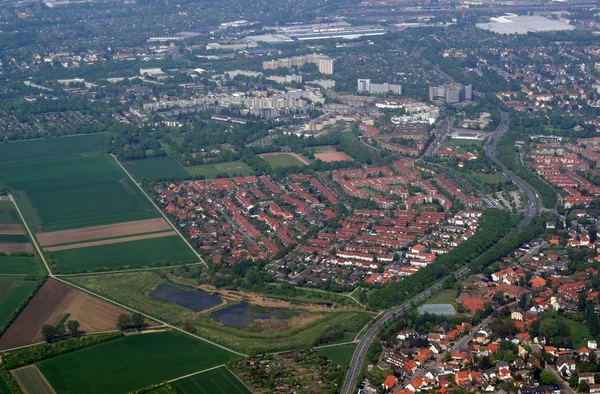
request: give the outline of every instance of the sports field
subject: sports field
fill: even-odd
[[[62,273],[86,272],[95,270],[143,267],[168,263],[191,262],[198,262],[197,256],[192,252],[184,241],[177,234],[165,237],[110,244],[63,250],[51,252],[51,256]]]
[[[347,344],[336,346],[329,347],[325,348],[315,349],[317,353],[332,360],[334,364],[344,367],[348,365],[352,358],[352,356],[357,345],[353,343],[351,344]]]
[[[0,275],[24,275],[22,276],[31,275],[44,275],[46,272],[41,261],[38,257],[14,256],[0,256]]]
[[[178,394],[251,394],[252,392],[235,376],[225,367],[221,367],[180,380],[171,383],[171,386],[175,389]]]
[[[160,157],[158,158],[149,158],[136,160],[132,160],[121,162],[136,180],[148,179],[149,180],[154,180],[174,177],[180,179],[185,179],[191,175],[174,159],[170,157]]]
[[[302,167],[306,165],[310,164],[307,160],[296,154],[292,153],[269,153],[260,155],[272,168],[291,167],[295,166]]]
[[[30,293],[36,286],[38,282],[32,281],[25,281],[18,278],[4,277],[0,277],[0,327],[2,327],[9,322],[12,316],[21,305],[27,300]]]
[[[13,162],[0,166],[0,182],[9,186],[32,230],[46,232],[154,218],[160,215],[148,200],[120,168],[113,158],[107,155],[92,155],[90,156],[73,156],[40,160]]]
[[[222,175],[230,176],[234,175],[245,176],[253,175],[252,169],[248,165],[241,161],[230,162],[211,164],[199,165],[187,167],[185,168],[188,173],[194,176],[202,175],[206,179],[212,179]]]
[[[40,369],[57,393],[125,393],[216,366],[240,358],[234,354],[179,332],[171,331],[127,336],[43,361],[37,364]]]

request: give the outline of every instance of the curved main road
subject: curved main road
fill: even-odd
[[[341,390],[341,394],[352,394],[355,389],[357,380],[361,371],[367,351],[384,324],[392,319],[396,316],[412,308],[414,303],[422,301],[435,292],[441,289],[442,285],[442,281],[438,281],[427,289],[404,303],[391,309],[380,315],[379,319],[368,329],[358,344],[356,348],[346,374],[345,380]],[[538,192],[524,181],[497,159],[495,151],[498,141],[504,134],[507,131],[510,118],[507,112],[501,111],[501,121],[499,125],[489,138],[484,146],[485,154],[491,158],[507,177],[517,185],[521,190],[526,200],[526,205],[524,215],[518,227],[519,229],[529,224],[533,218],[541,212],[541,204]],[[462,267],[455,272],[456,277],[460,277],[466,274],[470,267],[467,265]]]

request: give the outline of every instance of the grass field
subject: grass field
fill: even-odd
[[[0,256],[0,275],[24,275],[22,276],[31,275],[42,275],[46,273],[41,261],[38,257],[5,256]]]
[[[200,165],[185,167],[185,169],[190,175],[197,176],[201,175],[207,179],[212,179],[222,174],[231,176],[235,174],[242,176],[248,176],[253,174],[252,169],[242,161],[236,161],[232,162]]]
[[[92,135],[76,136],[60,138],[22,141],[0,144],[0,162],[4,163],[16,161],[22,161],[39,160],[62,156],[79,155],[94,152],[102,152],[105,148],[107,138],[108,134],[96,134]]]
[[[156,218],[159,214],[149,201],[109,155],[90,155],[88,156],[77,156],[7,163],[0,166],[0,181],[11,188],[20,208],[33,231],[54,231],[145,219]]]
[[[446,289],[432,295],[430,298],[425,301],[425,304],[451,304],[456,307],[457,290],[453,289]]]
[[[36,286],[37,282],[33,281],[26,281],[16,278],[0,277],[0,328],[10,321],[9,320],[13,314],[27,299],[30,293]]]
[[[315,340],[336,327],[350,327],[348,335],[338,342],[349,341],[371,317],[367,313],[357,312],[336,312],[322,313],[308,312],[301,307],[295,308],[282,308],[283,313],[289,312],[296,315],[287,320],[271,319],[268,325],[261,327],[271,331],[267,332],[258,329],[225,327],[211,320],[207,313],[196,312],[172,303],[151,298],[147,295],[160,284],[167,282],[154,272],[129,273],[70,277],[69,281],[102,295],[107,296],[116,301],[147,313],[169,323],[182,326],[189,321],[195,326],[197,334],[223,345],[246,353],[285,350],[310,346]]]
[[[17,224],[21,223],[20,218],[19,220],[18,214],[11,201],[4,200],[0,200],[0,224]]]
[[[145,159],[124,161],[122,163],[136,180],[140,180],[144,179],[153,180],[164,178],[174,177],[180,179],[184,179],[190,175],[176,160],[170,157],[162,157],[158,158],[149,158]]]
[[[565,319],[565,321],[569,327],[570,331],[570,336],[573,342],[574,349],[579,349],[587,345],[587,340],[590,336],[587,326],[583,324],[569,319]]]
[[[306,165],[303,163],[294,156],[282,154],[283,155],[270,156],[262,157],[272,168],[291,167],[296,166],[300,167],[304,167]]]
[[[346,344],[332,347],[317,349],[316,350],[317,353],[330,359],[335,363],[343,367],[347,366],[351,360],[353,354],[357,344],[351,343],[353,344]]]
[[[178,394],[251,394],[252,392],[235,376],[225,367],[221,367],[174,382],[170,385],[175,389]]]
[[[11,394],[11,392],[5,381],[4,381],[2,377],[0,377],[0,394]]]
[[[189,262],[198,262],[197,257],[178,235],[127,242],[73,249],[51,252],[51,256],[62,273],[85,272],[106,269],[119,269],[123,267],[143,267],[168,263]]]
[[[35,365],[31,365],[21,368],[17,369],[12,372],[16,380],[21,384],[24,389],[25,393],[48,394],[54,394],[54,392],[42,374],[39,370]]]
[[[0,234],[0,243],[29,243],[30,241],[28,236],[24,234]]]
[[[198,340],[179,332],[171,331],[158,333],[127,336],[40,362],[38,366],[57,393],[125,393],[198,371],[210,368],[237,359],[236,355],[202,341]]]
[[[475,149],[484,145],[485,141],[475,140],[465,140],[448,138],[443,142],[442,147],[460,147],[467,150],[471,150]]]

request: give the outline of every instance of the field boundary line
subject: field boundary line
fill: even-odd
[[[342,346],[346,345],[359,343],[359,341],[357,340],[352,340],[354,341],[345,342],[341,343],[324,345],[314,347],[311,349],[318,349],[329,348],[333,347]]]
[[[155,321],[164,326],[180,332],[184,334],[203,341],[212,345],[220,348],[234,354],[244,357],[248,357],[248,355],[235,351],[217,343],[184,330],[178,327],[163,321],[157,318],[113,300],[87,289],[58,277],[54,277],[54,279],[96,297],[132,312],[138,313],[147,318]]]
[[[91,272],[87,272],[67,274],[58,274],[55,276],[64,277],[90,276],[93,275],[104,275],[135,272],[160,270],[172,268],[186,267],[187,266],[203,265],[203,262],[197,262],[195,263],[184,264],[172,265],[167,265],[158,267],[138,268],[134,268],[122,270],[99,271]]]
[[[127,175],[144,195],[145,195],[154,207],[177,233],[178,233],[181,238],[203,264],[208,268],[207,264],[202,257],[188,241],[179,230],[163,212],[154,201],[139,184],[131,174],[126,169],[114,154],[110,154],[119,166]]]
[[[41,259],[44,264],[49,276],[54,278],[54,275],[51,270],[40,247],[37,242],[37,240],[34,236],[29,227],[17,203],[11,193],[9,198],[13,203],[20,217],[23,224],[31,239],[33,244],[39,255]]]
[[[243,381],[234,373],[225,365],[225,369],[230,373],[243,385],[250,391],[248,392],[254,393],[254,391]]]
[[[225,364],[220,364],[222,365],[219,365],[206,369],[182,376],[171,380],[168,380],[167,383],[172,383],[176,381],[180,380],[194,376],[213,370],[223,367],[227,368],[226,367]]]

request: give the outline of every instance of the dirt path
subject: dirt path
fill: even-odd
[[[171,229],[170,225],[162,218],[144,220],[107,225],[51,232],[47,233],[41,232],[37,234],[37,238],[42,246],[80,242],[98,239],[111,238],[137,234],[167,230]]]
[[[107,245],[142,240],[160,238],[170,236],[174,236],[178,234],[174,231],[167,231],[165,232],[128,237],[122,238],[110,239],[106,240],[86,242],[53,247],[48,247],[44,249],[49,252],[66,250],[89,247],[96,246]]]

